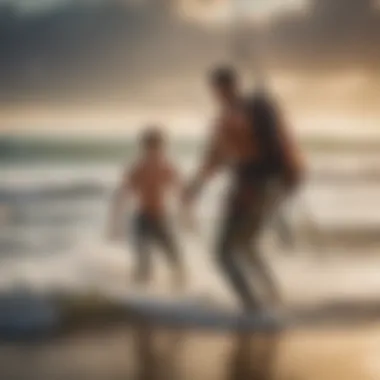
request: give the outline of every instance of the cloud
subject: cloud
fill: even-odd
[[[61,6],[71,1],[72,0],[0,0],[0,4],[11,5],[15,9],[20,12],[24,13],[35,12],[44,12],[49,9]]]
[[[305,70],[328,71],[346,69],[351,70],[357,68],[369,70],[376,70],[380,65],[380,52],[376,47],[380,38],[380,14],[374,5],[374,1],[368,0],[315,0],[311,2],[309,11],[306,15],[300,16],[289,15],[279,19],[271,25],[268,33],[265,37],[273,62],[278,62],[277,66],[293,70]]]
[[[205,28],[200,24],[187,22],[173,15],[172,9],[163,10],[165,0],[128,1],[124,0],[111,0],[100,2],[68,2],[57,8],[50,8],[45,12],[27,16],[18,14],[10,5],[0,7],[0,101],[71,101],[99,99],[110,99],[114,101],[161,101],[159,94],[164,94],[168,102],[179,102],[184,99],[188,102],[204,102],[202,83],[205,70],[212,64],[225,58],[229,44],[225,29]],[[338,74],[349,79],[353,76],[366,77],[358,84],[354,81],[346,86],[344,102],[348,102],[347,92],[355,92],[359,88],[366,91],[372,99],[376,99],[379,92],[374,86],[373,78],[379,78],[380,56],[378,45],[380,38],[380,14],[374,0],[309,0],[309,6],[301,13],[285,9],[269,20],[268,24],[260,30],[253,23],[242,28],[242,39],[252,58],[258,38],[263,49],[262,53],[269,70],[274,75],[288,76],[293,81],[300,80],[297,98],[313,77],[318,78],[318,93],[323,94],[323,83],[327,92],[330,78]]]
[[[186,19],[203,22],[204,25],[218,25],[224,27],[238,18],[247,21],[262,21],[270,19],[276,15],[285,11],[294,11],[302,9],[308,0],[267,0],[263,1],[241,0],[177,0],[176,3],[181,15]]]

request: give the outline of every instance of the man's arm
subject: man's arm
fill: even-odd
[[[199,194],[206,182],[208,182],[224,163],[224,158],[223,145],[220,126],[216,130],[208,143],[205,155],[201,164],[199,168],[193,178],[185,188],[185,201],[192,201]]]

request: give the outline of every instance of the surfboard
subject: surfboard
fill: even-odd
[[[273,332],[302,327],[334,326],[339,327],[356,323],[378,322],[380,318],[380,300],[361,302],[354,301],[348,302],[338,301],[306,308],[288,308],[284,311],[266,310],[249,312],[214,304],[198,297],[165,297],[132,293],[96,297],[89,295],[73,295],[62,298],[21,295],[0,297],[0,339],[17,339],[40,338],[60,331],[69,320],[71,324],[80,321],[90,322],[98,316],[115,316],[115,311],[119,319],[132,322],[145,323],[157,326],[185,329],[195,329],[247,332]]]
[[[289,307],[281,311],[277,310],[266,309],[249,312],[223,307],[203,304],[195,299],[168,299],[127,296],[121,301],[128,314],[136,316],[139,320],[172,327],[214,330],[227,330],[253,332],[271,332],[286,329],[290,329],[303,327],[312,328],[332,326],[341,327],[357,324],[377,322],[380,320],[380,301],[365,302],[351,301],[337,301],[306,307]]]
[[[19,297],[0,302],[0,339],[32,339],[47,336],[61,330],[69,319],[73,324],[77,319],[83,322],[83,318],[87,319],[89,323],[99,315],[112,315],[111,310],[117,311],[119,318],[128,321],[173,328],[190,329],[256,331],[273,331],[284,326],[285,320],[278,315],[265,312],[249,314],[236,310],[204,304],[197,298],[167,298],[136,295],[123,296],[109,297],[102,299],[85,298],[75,296],[61,300],[55,300],[50,298],[30,297]]]
[[[40,337],[53,331],[60,324],[60,317],[55,305],[48,300],[40,297],[31,297],[27,295],[13,295],[11,296],[4,296],[0,297],[0,339],[27,339],[36,337]]]
[[[144,297],[134,297],[130,296],[124,298],[122,302],[130,314],[138,318],[143,322],[165,325],[170,327],[223,330],[268,331],[272,331],[280,329],[286,326],[288,322],[286,317],[272,311],[257,311],[248,313],[243,311],[213,306],[203,305],[196,300],[188,299],[172,299],[166,300]]]

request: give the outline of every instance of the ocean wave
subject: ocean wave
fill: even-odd
[[[83,182],[78,181],[71,183],[42,183],[38,185],[31,186],[19,185],[21,186],[3,185],[0,189],[0,202],[25,202],[53,200],[62,198],[71,199],[98,197],[102,196],[108,193],[110,189],[106,184],[102,184],[101,181],[95,181]]]
[[[310,172],[308,177],[310,181],[314,182],[330,184],[346,184],[348,185],[353,184],[357,185],[363,183],[380,183],[380,168],[366,168],[355,170],[348,170],[344,171],[337,169],[332,168],[330,169],[321,169]]]

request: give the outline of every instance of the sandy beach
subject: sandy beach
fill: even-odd
[[[380,349],[380,325],[364,326],[359,328],[300,330],[274,333],[265,335],[260,333],[239,335],[198,331],[171,330],[140,324],[119,323],[107,327],[80,329],[44,342],[0,344],[0,378],[12,380],[40,380],[73,379],[111,380],[126,379],[140,380],[147,379],[231,380],[248,379],[273,380],[371,380],[380,378],[380,366],[377,359]]]

